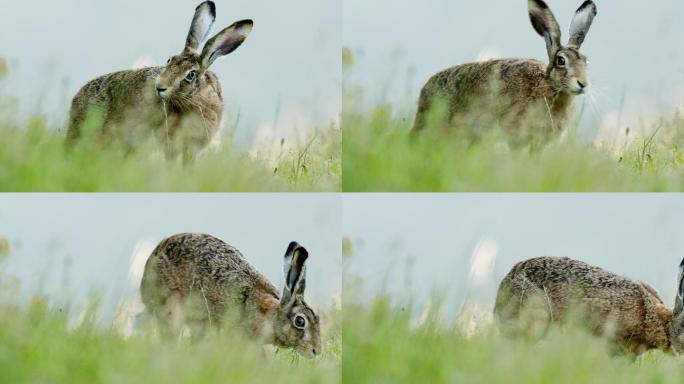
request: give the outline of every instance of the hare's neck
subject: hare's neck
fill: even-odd
[[[573,100],[573,96],[569,94],[564,92],[559,92],[555,97],[554,104],[553,109],[554,107],[554,112],[563,113],[568,110]]]
[[[679,335],[679,330],[681,329],[681,325],[684,321],[684,319],[681,314],[677,316],[674,314],[674,310],[662,305],[656,308],[656,312],[666,325],[666,330],[668,334],[668,340],[670,348],[674,347],[673,346],[673,341],[676,341]],[[681,353],[681,351],[677,351],[675,352]]]
[[[278,313],[280,302],[278,297],[270,293],[264,293],[256,298],[256,314],[252,319],[251,330],[254,336],[258,337],[267,343],[273,343],[275,336],[274,326]]]
[[[548,100],[550,104],[551,111],[554,119],[560,123],[564,122],[566,119],[571,105],[573,100],[573,96],[564,92],[554,92]]]

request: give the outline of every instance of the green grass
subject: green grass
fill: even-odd
[[[179,161],[167,161],[159,144],[153,140],[140,144],[136,152],[125,151],[113,145],[97,145],[83,140],[72,151],[66,152],[64,142],[64,130],[48,129],[46,119],[39,116],[31,118],[26,123],[17,123],[15,119],[6,116],[12,108],[11,103],[4,103],[0,94],[0,191],[67,192],[145,192],[149,191],[194,192],[327,191],[339,191],[341,180],[341,158],[340,149],[341,133],[339,127],[325,127],[316,131],[300,142],[283,146],[274,154],[251,154],[234,150],[227,136],[218,147],[208,150],[191,164],[181,165]]]
[[[354,383],[566,383],[681,383],[684,379],[684,361],[680,358],[658,351],[652,351],[638,357],[612,354],[606,342],[577,329],[568,328],[551,330],[545,338],[535,342],[508,338],[499,334],[493,325],[480,324],[475,332],[465,332],[460,322],[449,323],[439,316],[438,307],[425,313],[422,321],[416,321],[416,315],[398,305],[392,304],[388,296],[378,296],[368,305],[349,297],[346,289],[343,319],[343,377],[345,382]]]
[[[678,114],[650,124],[656,128],[653,135],[645,138],[628,137],[627,144],[616,151],[600,148],[571,134],[563,140],[555,140],[536,150],[508,145],[509,140],[503,133],[493,131],[485,134],[475,142],[460,135],[450,134],[428,127],[417,137],[409,136],[414,118],[400,118],[395,108],[385,105],[369,109],[361,105],[363,91],[353,87],[346,87],[342,118],[344,135],[342,144],[343,158],[343,190],[351,192],[374,191],[436,192],[447,191],[502,192],[555,192],[614,191],[680,191],[684,189],[684,155],[680,149],[684,144],[684,122]]]
[[[0,304],[0,382],[5,383],[238,383],[242,382],[301,383],[340,383],[341,330],[336,309],[332,309],[320,315],[323,326],[323,355],[315,360],[302,359],[290,350],[281,350],[276,353],[265,349],[252,340],[248,340],[239,332],[227,330],[191,343],[187,338],[179,340],[160,339],[152,329],[138,331],[125,338],[116,326],[103,327],[93,310],[85,312],[78,325],[65,311],[48,307],[43,299],[34,299],[27,307],[5,301]]]

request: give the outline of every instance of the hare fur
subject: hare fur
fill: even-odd
[[[430,113],[443,112],[436,118],[442,118],[441,124],[447,126],[466,123],[476,123],[475,119],[489,119],[476,125],[487,125],[497,120],[514,129],[529,124],[527,135],[532,134],[551,137],[561,131],[567,120],[574,96],[584,93],[590,82],[588,77],[586,57],[578,51],[598,11],[593,1],[585,1],[576,12],[570,27],[570,38],[567,46],[562,46],[560,28],[548,6],[541,0],[528,0],[528,7],[530,19],[535,30],[545,39],[549,63],[528,59],[503,59],[459,65],[442,71],[431,77],[421,90],[413,130],[414,134],[435,122],[428,117]],[[445,107],[445,111],[434,111],[440,102]]]
[[[539,257],[520,262],[514,266],[501,282],[497,294],[494,314],[503,329],[516,333],[536,324],[525,323],[523,317],[530,314],[546,329],[552,322],[564,323],[572,310],[578,311],[590,332],[611,337],[615,344],[637,353],[655,348],[680,352],[684,346],[682,304],[681,263],[678,293],[674,311],[664,305],[656,290],[646,283],[623,277],[587,263],[565,257]]]
[[[270,281],[253,267],[236,248],[217,238],[207,234],[183,233],[167,238],[160,242],[147,261],[140,289],[142,299],[148,313],[159,320],[163,326],[175,330],[181,325],[192,322],[201,330],[209,324],[220,325],[227,310],[234,311],[238,316],[239,322],[251,336],[283,348],[293,348],[304,357],[313,357],[320,353],[320,337],[319,318],[304,300],[305,278],[305,262],[308,256],[307,250],[294,241],[289,245],[285,254],[284,270],[286,275],[286,285],[281,296]]]
[[[185,159],[189,159],[211,142],[219,130],[224,107],[221,85],[216,75],[207,69],[217,58],[233,51],[243,43],[254,25],[251,20],[238,21],[212,37],[199,52],[200,44],[205,40],[212,28],[216,15],[215,4],[211,1],[205,1],[196,8],[183,52],[170,58],[165,66],[121,71],[101,76],[89,82],[79,90],[72,100],[66,143],[73,145],[83,134],[84,127],[95,127],[105,141],[120,141],[125,147],[133,147],[151,134],[157,137],[170,157],[182,154]]]

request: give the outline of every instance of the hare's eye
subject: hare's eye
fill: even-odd
[[[171,62],[171,58],[167,59],[166,65],[167,63],[167,65]]]
[[[566,61],[565,57],[561,56],[557,56],[556,63],[559,67],[565,66],[566,62]]]
[[[296,315],[293,320],[293,323],[296,328],[300,329],[304,329],[304,328],[306,325],[306,320],[304,316],[300,315]]]
[[[186,80],[190,82],[194,81],[197,75],[197,71],[195,70],[191,70],[186,76]]]

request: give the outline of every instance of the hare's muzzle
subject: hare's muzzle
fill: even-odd
[[[163,99],[165,99],[168,95],[168,88],[161,87],[157,86],[156,89],[157,92],[159,96]]]
[[[317,358],[320,352],[317,349],[313,348],[311,349],[297,349],[297,353],[301,356],[308,359],[313,359]]]
[[[582,82],[584,81],[577,80],[576,83],[577,87],[576,89],[576,93],[581,94],[583,94],[588,86],[589,86],[589,82],[587,81]]]

